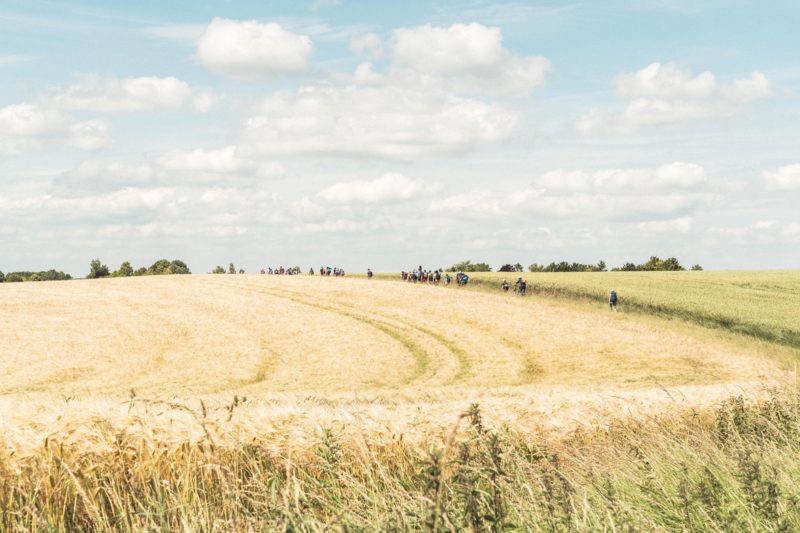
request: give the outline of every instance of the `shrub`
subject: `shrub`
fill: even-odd
[[[5,280],[5,276],[3,272],[1,270],[0,273],[0,283],[4,282]]]
[[[222,266],[218,265],[209,273],[214,274],[225,274],[226,271],[225,270]]]
[[[236,269],[233,263],[231,263],[233,262],[229,263],[228,272],[228,274],[236,274]]]

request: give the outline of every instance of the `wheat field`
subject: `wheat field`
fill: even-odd
[[[411,441],[441,436],[466,407],[476,402],[496,423],[527,431],[564,431],[602,423],[612,415],[640,415],[678,406],[692,408],[712,404],[734,393],[756,395],[787,378],[790,369],[769,351],[700,331],[595,308],[575,308],[554,302],[404,283],[302,276],[203,275],[109,279],[40,284],[31,283],[0,286],[0,320],[7,325],[0,348],[0,426],[7,444],[21,451],[51,438],[102,446],[103,429],[136,427],[160,439],[177,442],[213,437],[218,442],[238,442],[257,436],[276,447],[300,447],[317,439],[322,428],[333,428],[346,435],[391,440],[400,436]]]
[[[599,301],[513,296],[484,285],[475,290],[361,279],[299,276],[191,275],[0,285],[0,491],[0,531],[306,531],[353,530],[502,531],[672,531],[676,530],[785,531],[800,528],[800,509],[796,500],[800,452],[800,396],[794,383],[796,350],[778,343],[640,313],[611,313]],[[723,313],[742,305],[718,300],[717,309]]]

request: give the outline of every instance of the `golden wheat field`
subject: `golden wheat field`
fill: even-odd
[[[7,445],[20,450],[41,444],[46,437],[100,447],[115,427],[135,428],[156,439],[179,442],[204,436],[220,443],[258,438],[280,448],[315,441],[324,427],[348,436],[414,440],[443,434],[463,410],[475,402],[494,420],[524,431],[556,430],[600,423],[608,416],[636,415],[676,407],[699,407],[736,393],[757,394],[787,377],[789,370],[755,343],[736,343],[692,327],[607,312],[604,307],[575,307],[551,301],[392,282],[300,276],[231,276],[193,275],[14,284],[0,286],[0,320],[5,326],[0,344],[0,428]]]

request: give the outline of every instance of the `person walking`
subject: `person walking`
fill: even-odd
[[[609,309],[614,312],[617,312],[618,298],[617,292],[613,289],[609,292],[609,297],[608,301],[609,305]]]

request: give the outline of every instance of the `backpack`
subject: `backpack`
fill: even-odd
[[[610,302],[615,303],[617,303],[617,299],[618,300],[616,291],[611,291],[610,294]]]

